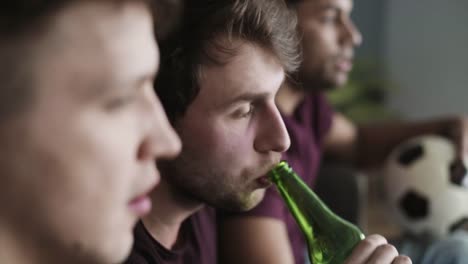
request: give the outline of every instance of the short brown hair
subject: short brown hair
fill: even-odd
[[[300,57],[296,32],[296,26],[297,20],[295,14],[287,8],[283,0],[185,0],[184,7],[183,19],[178,32],[166,41],[161,42],[161,63],[160,72],[155,84],[155,89],[163,104],[172,123],[184,113],[199,91],[198,80],[198,73],[202,64],[211,62],[220,63],[216,58],[216,53],[222,52],[227,55],[234,55],[236,51],[220,42],[219,37],[224,36],[228,39],[240,38],[267,49],[275,55],[287,73],[292,73],[298,68]]]
[[[13,113],[23,109],[27,101],[31,100],[32,94],[30,87],[31,85],[31,69],[27,66],[31,56],[31,48],[27,48],[27,43],[34,39],[33,35],[40,35],[40,31],[44,28],[45,18],[56,12],[67,1],[54,1],[6,0],[0,12],[0,78],[1,82],[0,93],[0,122]]]
[[[50,21],[50,17],[57,13],[63,8],[71,4],[78,2],[78,0],[4,0],[0,12],[0,124],[5,118],[25,109],[33,97],[34,92],[32,88],[31,78],[33,74],[28,66],[28,62],[34,54],[33,44],[36,37],[39,37],[43,31],[47,29],[47,25]],[[103,1],[115,2],[138,1],[148,4],[151,8],[155,19],[155,31],[158,36],[162,36],[167,33],[170,25],[176,20],[178,12],[179,0],[100,0]]]

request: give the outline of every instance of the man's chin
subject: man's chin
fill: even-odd
[[[248,211],[256,207],[263,199],[265,195],[265,189],[261,188],[263,189],[258,189],[252,192],[252,193],[247,201],[245,202],[243,207],[241,211]]]
[[[344,87],[347,83],[349,78],[349,74],[347,73],[345,73],[341,72],[343,73],[338,73],[336,77],[334,79],[334,85],[335,89]]]
[[[337,73],[333,74],[329,74],[328,77],[322,76],[319,77],[311,75],[301,75],[301,81],[302,85],[297,88],[304,90],[308,92],[323,92],[332,91],[344,86],[348,80],[348,75],[343,73]]]
[[[254,208],[255,207],[262,201],[265,194],[265,189],[258,189],[248,195],[241,197],[234,198],[229,200],[225,200],[224,202],[219,202],[216,204],[212,204],[212,206],[228,211],[233,212],[241,212],[248,211]]]

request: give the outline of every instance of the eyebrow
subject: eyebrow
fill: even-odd
[[[148,81],[152,83],[156,75],[156,72],[148,72],[135,78],[125,80],[121,80],[116,82],[111,82],[107,79],[100,80],[86,85],[86,86],[90,86],[93,88],[84,90],[85,93],[82,93],[81,97],[85,100],[91,98],[102,97],[108,94],[112,93],[116,91],[128,89],[137,89],[142,86]]]
[[[267,92],[246,92],[248,93],[243,93],[231,99],[223,105],[229,106],[235,104],[239,102],[252,102],[259,101],[269,96],[271,94]],[[281,83],[278,88],[278,90],[283,87],[286,83],[288,78],[284,77]]]
[[[321,5],[320,3],[317,9],[319,12],[334,11],[338,13],[344,12],[348,12],[337,4],[335,3],[322,3]],[[351,5],[350,12],[353,10],[353,5]]]
[[[269,93],[261,93],[247,92],[249,93],[244,93],[228,101],[226,104],[228,106],[235,104],[239,102],[247,102],[258,101],[269,96]]]

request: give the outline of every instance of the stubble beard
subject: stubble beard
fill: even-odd
[[[312,92],[325,92],[334,90],[339,88],[343,86],[348,80],[348,75],[342,83],[338,80],[338,73],[333,72],[324,68],[314,71],[305,69],[303,66],[301,68],[294,78],[298,84],[297,88],[309,93]]]
[[[172,192],[177,196],[186,201],[202,204],[229,211],[244,211],[251,208],[258,203],[254,197],[253,192],[248,193],[248,191],[241,192],[233,183],[223,181],[220,179],[229,179],[238,178],[225,172],[214,169],[207,166],[197,164],[205,164],[202,162],[190,162],[191,159],[180,156],[175,160],[161,163],[160,167],[163,172],[162,175],[169,184]]]

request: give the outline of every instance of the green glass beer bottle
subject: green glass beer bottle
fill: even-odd
[[[342,264],[351,253],[353,249],[365,236],[356,226],[334,214],[302,180],[290,167],[286,162],[282,161],[274,168],[269,173],[269,178],[276,186],[297,223],[305,236],[308,245],[309,257],[312,264]]]

